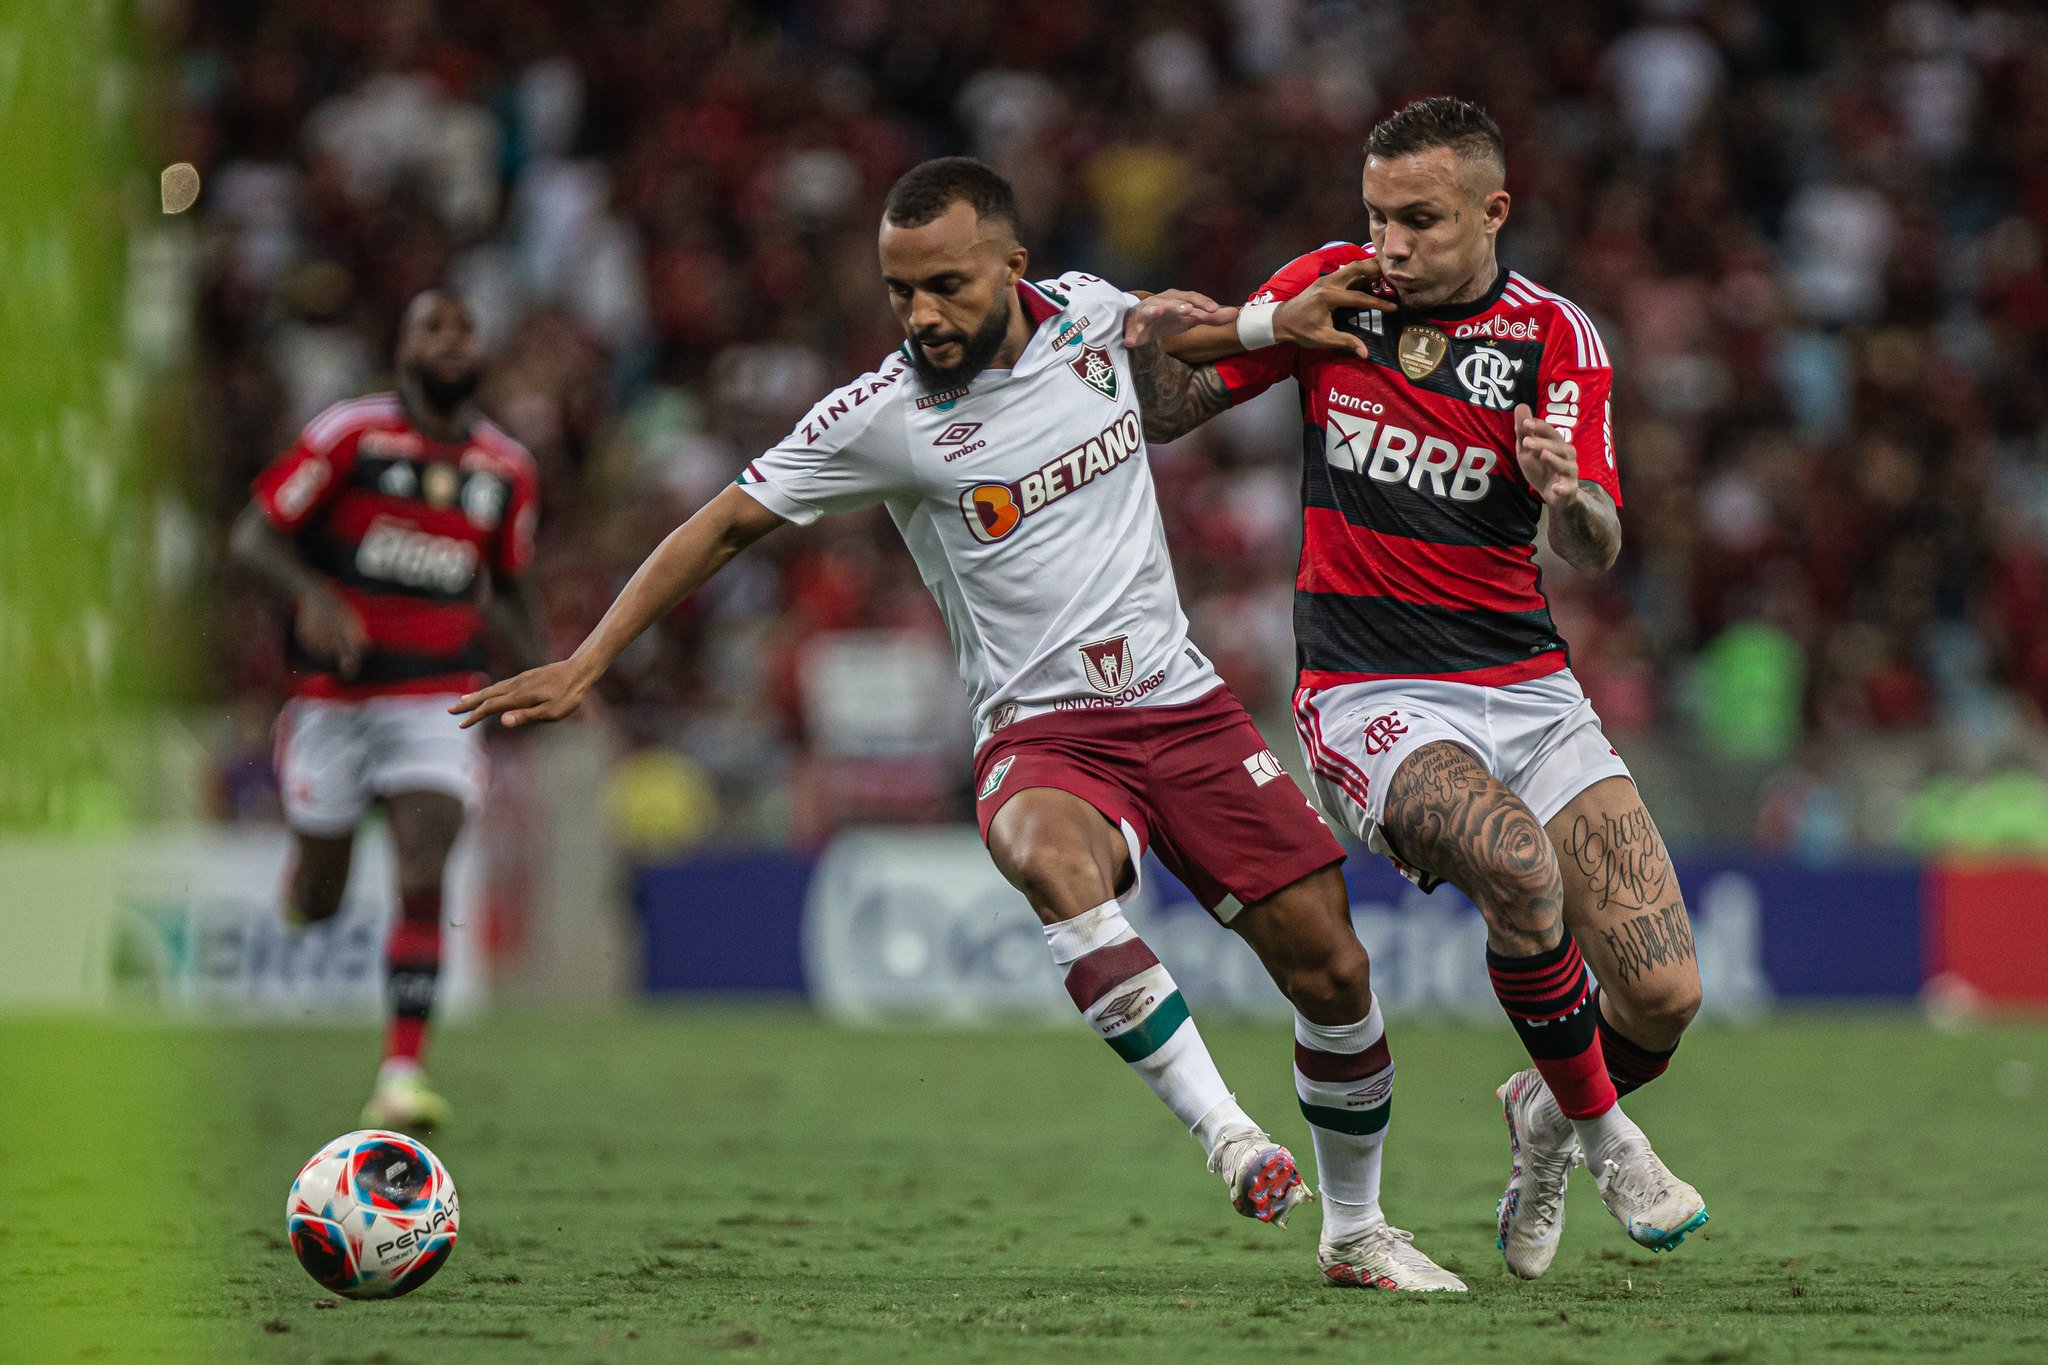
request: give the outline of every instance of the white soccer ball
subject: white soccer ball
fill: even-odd
[[[330,1291],[355,1299],[397,1297],[420,1287],[438,1271],[452,1252],[457,1237],[458,1201],[454,1185],[444,1165],[425,1145],[402,1133],[364,1129],[333,1139],[304,1164],[291,1187],[287,1203],[287,1233],[295,1256],[312,1277]]]

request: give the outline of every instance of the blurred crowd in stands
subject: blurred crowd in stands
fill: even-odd
[[[1367,232],[1357,193],[1363,134],[1406,99],[1448,91],[1486,103],[1508,136],[1513,207],[1503,261],[1587,308],[1613,353],[1627,546],[1618,569],[1596,581],[1553,563],[1544,577],[1576,668],[1675,843],[1752,839],[1807,854],[1962,843],[2048,846],[2048,21],[2034,8],[1940,3],[1556,0],[1540,5],[1388,0],[783,0],[166,0],[150,10],[177,67],[164,150],[203,171],[202,395],[193,443],[217,527],[226,525],[256,470],[326,403],[384,385],[398,311],[415,291],[445,281],[469,298],[495,357],[482,402],[540,461],[545,499],[538,570],[559,653],[574,646],[642,556],[828,388],[872,367],[900,340],[873,259],[879,200],[898,173],[931,154],[978,154],[1016,182],[1036,272],[1086,268],[1130,287],[1193,286],[1234,302],[1301,251]],[[698,838],[813,840],[851,818],[958,819],[970,810],[959,695],[936,611],[880,512],[769,538],[624,658],[601,698],[622,751],[612,801],[622,836],[652,856]],[[1152,456],[1194,634],[1286,749],[1300,441],[1293,395],[1279,392]],[[222,810],[264,809],[260,731],[285,686],[276,610],[252,585],[224,575],[210,632],[218,688],[251,752],[223,757]]]

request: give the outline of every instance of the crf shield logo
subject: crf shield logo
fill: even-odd
[[[1519,358],[1511,359],[1503,353],[1489,346],[1479,346],[1456,365],[1456,375],[1476,402],[1495,409],[1505,410],[1513,406],[1511,387],[1516,373],[1524,362]]]
[[[1375,755],[1387,752],[1394,746],[1399,737],[1408,733],[1408,726],[1398,721],[1398,711],[1391,711],[1383,715],[1374,717],[1363,726],[1362,739],[1366,753]]]
[[[1067,362],[1072,371],[1093,389],[1112,401],[1118,397],[1118,385],[1116,369],[1107,351],[1099,347],[1085,347]]]
[[[1079,646],[1083,661],[1085,675],[1090,686],[1102,694],[1115,696],[1131,684],[1135,670],[1127,635],[1119,635],[1108,639]]]
[[[980,428],[981,424],[974,422],[957,422],[950,425],[933,440],[932,444],[936,446],[958,445],[966,443]]]
[[[1015,761],[1015,755],[1004,758],[997,762],[990,771],[988,776],[979,790],[977,799],[986,800],[999,789]]]

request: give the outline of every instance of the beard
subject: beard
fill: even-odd
[[[960,360],[952,366],[939,366],[929,361],[921,341],[959,341],[958,335],[929,332],[912,336],[909,349],[913,366],[928,390],[942,391],[966,386],[988,366],[1001,348],[1007,333],[1010,319],[1010,309],[1000,304],[991,310],[977,330],[965,339]]]
[[[471,398],[479,386],[481,375],[480,369],[472,368],[451,379],[444,378],[431,366],[417,366],[411,371],[424,400],[435,412],[452,415]]]

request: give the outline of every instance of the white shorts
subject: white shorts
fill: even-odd
[[[1630,777],[1626,765],[1603,734],[1597,715],[1570,670],[1496,688],[1424,679],[1393,679],[1298,690],[1294,703],[1297,730],[1321,805],[1371,849],[1389,857],[1403,873],[1430,890],[1437,882],[1400,862],[1379,829],[1385,795],[1393,776],[1412,751],[1425,744],[1448,740],[1472,751],[1486,769],[1524,801],[1545,826],[1577,795],[1608,776]]]
[[[288,703],[276,722],[274,759],[286,818],[293,830],[318,837],[338,837],[354,829],[375,799],[401,792],[430,791],[453,795],[472,811],[482,798],[487,772],[482,742],[447,712],[455,695],[381,696],[358,701],[300,697]]]

